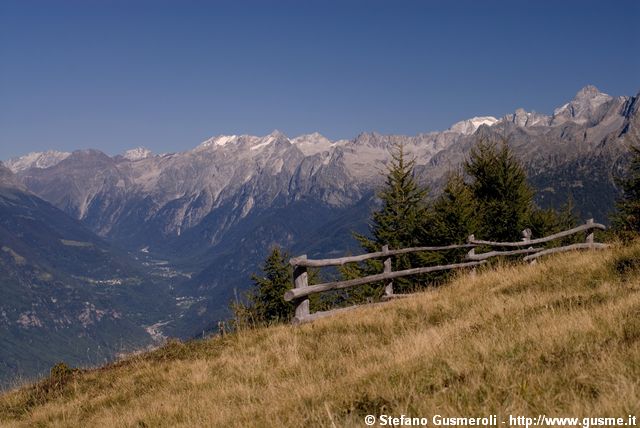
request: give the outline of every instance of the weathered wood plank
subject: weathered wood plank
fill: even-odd
[[[308,287],[308,276],[307,267],[303,266],[295,266],[293,272],[294,287],[297,289],[303,289]],[[295,309],[295,316],[302,319],[303,318],[309,316],[310,311],[309,310],[310,303],[308,299],[299,302],[298,303]],[[306,259],[307,255],[303,255],[299,257],[302,259]]]
[[[478,245],[472,244],[457,244],[455,245],[432,247],[418,247],[390,250],[386,253],[383,251],[339,258],[331,259],[309,259],[298,257],[290,259],[289,263],[294,266],[320,267],[333,266],[339,266],[348,263],[360,262],[371,259],[397,255],[415,252],[432,251],[441,251],[455,249],[476,247]]]
[[[468,260],[484,260],[488,259],[492,257],[522,254],[526,254],[538,252],[543,250],[543,248],[527,248],[529,249],[524,249],[505,251],[492,251],[478,254],[470,252],[464,257]]]
[[[295,318],[303,319],[304,318],[308,317],[310,314],[310,303],[309,299],[304,299],[296,306],[295,313]]]
[[[500,242],[477,240],[472,235],[469,240],[469,244],[505,247],[519,247],[538,244],[547,242],[564,237],[572,235],[579,232],[595,229],[606,230],[606,228],[603,224],[587,222],[587,223],[578,227],[541,238],[528,240],[529,241],[515,242]]]
[[[562,252],[575,250],[582,249],[604,249],[609,247],[609,244],[597,243],[579,243],[566,246],[553,248],[541,251],[537,253],[524,257],[523,260],[526,261],[532,260],[545,255]]]
[[[391,257],[386,257],[383,264],[384,268],[383,271],[384,273],[388,273],[392,272],[392,262]],[[390,281],[386,284],[385,289],[385,296],[392,296],[393,294],[393,281]],[[389,250],[388,245],[384,245],[382,248],[382,252],[386,254],[388,254]]]
[[[401,277],[445,270],[477,266],[487,262],[483,261],[470,262],[408,269],[394,272],[371,275],[366,277],[343,281],[338,281],[318,284],[300,288],[295,288],[287,291],[284,297],[285,301],[290,301],[304,297],[313,294],[330,290],[347,288],[373,282],[388,280]]]
[[[585,242],[588,243],[594,243],[594,233],[592,232],[587,234]],[[587,224],[593,224],[594,222],[594,220],[593,219],[589,219],[587,222]]]

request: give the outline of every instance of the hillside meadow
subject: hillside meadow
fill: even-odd
[[[0,395],[0,425],[10,427],[77,427],[190,427],[194,426],[255,427],[285,426],[306,427],[364,426],[365,415],[405,415],[430,418],[436,414],[455,417],[497,415],[508,420],[508,415],[614,416],[640,415],[640,243],[597,252],[573,252],[542,260],[537,264],[501,265],[479,269],[476,275],[461,274],[448,284],[405,299],[356,310],[301,326],[282,325],[186,343],[172,342],[152,352],[135,355],[103,368],[67,371],[61,366],[50,378]]]

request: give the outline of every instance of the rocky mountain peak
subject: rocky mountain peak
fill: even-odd
[[[4,165],[0,160],[0,185],[4,184],[5,182],[9,182],[13,177],[13,173],[7,168]]]
[[[305,156],[308,156],[328,150],[334,145],[331,141],[319,133],[317,132],[313,132],[315,133],[298,136],[290,141],[302,151]]]
[[[217,135],[219,136],[212,137],[202,142],[198,147],[203,148],[219,146],[223,146],[232,141],[237,140],[237,135]]]
[[[614,99],[607,94],[600,92],[594,85],[588,85],[581,89],[576,95],[573,100],[555,110],[553,116],[551,125],[557,125],[567,121],[571,121],[580,124],[584,124],[590,121],[602,105],[603,105]]]
[[[282,139],[288,139],[288,137],[282,132],[280,130],[274,129],[270,134],[265,137],[270,138],[271,138],[275,140]]]
[[[0,187],[5,188],[17,188],[21,190],[26,190],[26,188],[20,184],[14,173],[1,162],[0,163]]]
[[[282,144],[290,144],[290,141],[287,136],[278,130],[274,130],[269,134],[267,136],[255,139],[251,143],[250,151],[255,151],[262,150],[274,144],[278,147]]]
[[[71,153],[52,150],[49,150],[44,152],[31,152],[26,155],[10,159],[11,160],[6,161],[5,166],[13,172],[16,173],[31,168],[37,168],[41,169],[48,168],[57,164],[71,155]]]
[[[482,116],[480,117],[474,117],[470,119],[464,120],[456,123],[449,128],[449,131],[467,135],[473,134],[481,125],[493,126],[499,120],[492,116]]]
[[[131,149],[124,152],[122,156],[126,159],[131,161],[135,161],[147,158],[152,156],[152,151],[144,147],[136,147],[138,148]]]
[[[578,92],[575,97],[573,101],[588,100],[602,95],[609,96],[601,92],[593,85],[587,85]]]
[[[306,141],[317,143],[318,142],[328,141],[328,139],[318,132],[313,132],[313,133],[301,135],[291,140],[295,142]]]
[[[548,126],[550,118],[548,116],[534,112],[528,112],[522,108],[517,108],[513,114],[507,115],[501,121],[513,123],[518,126],[523,127],[528,127],[537,125],[541,125]]]
[[[363,132],[358,135],[353,141],[353,145],[358,146],[383,147],[385,144],[385,140],[388,140],[388,136],[385,136],[379,133],[374,131],[375,132]]]

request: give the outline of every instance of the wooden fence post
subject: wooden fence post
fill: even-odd
[[[308,275],[306,266],[302,266],[296,265],[293,272],[294,286],[296,288],[308,287]],[[299,321],[303,320],[309,316],[309,300],[308,298],[298,302],[295,311],[295,318]],[[302,259],[307,259],[307,254],[298,257]]]
[[[467,255],[467,259],[471,260],[475,254],[475,246],[468,251]],[[470,234],[467,239],[468,243],[472,243],[472,242],[475,238],[474,234]],[[476,274],[476,268],[472,267],[470,271],[471,276]]]
[[[392,264],[391,257],[386,257],[384,261],[384,273],[391,273],[392,271]],[[391,280],[386,284],[385,289],[385,297],[389,297],[393,295],[393,281]],[[389,250],[389,246],[385,244],[382,248],[382,252],[386,254]]]
[[[532,232],[531,229],[527,228],[522,231],[522,237],[523,235],[522,241],[524,242],[528,242],[530,241],[532,236]],[[535,264],[537,263],[537,259],[532,259],[530,262],[530,264]],[[534,248],[530,246],[529,249],[530,249]]]
[[[588,244],[593,244],[594,242],[594,233],[591,228],[591,231],[587,231],[586,242]],[[591,225],[594,223],[594,219],[592,218],[590,219],[588,219],[586,223],[587,225]]]

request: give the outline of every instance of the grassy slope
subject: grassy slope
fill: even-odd
[[[156,351],[131,358],[109,367],[75,374],[62,386],[44,382],[37,387],[23,388],[0,397],[0,426],[313,426],[361,426],[365,414],[477,416],[491,413],[535,416],[540,414],[568,416],[640,415],[640,244],[632,247],[598,252],[565,254],[532,266],[501,267],[471,276],[461,276],[451,284],[410,299],[358,310],[301,327],[281,326],[185,344],[174,343]]]

